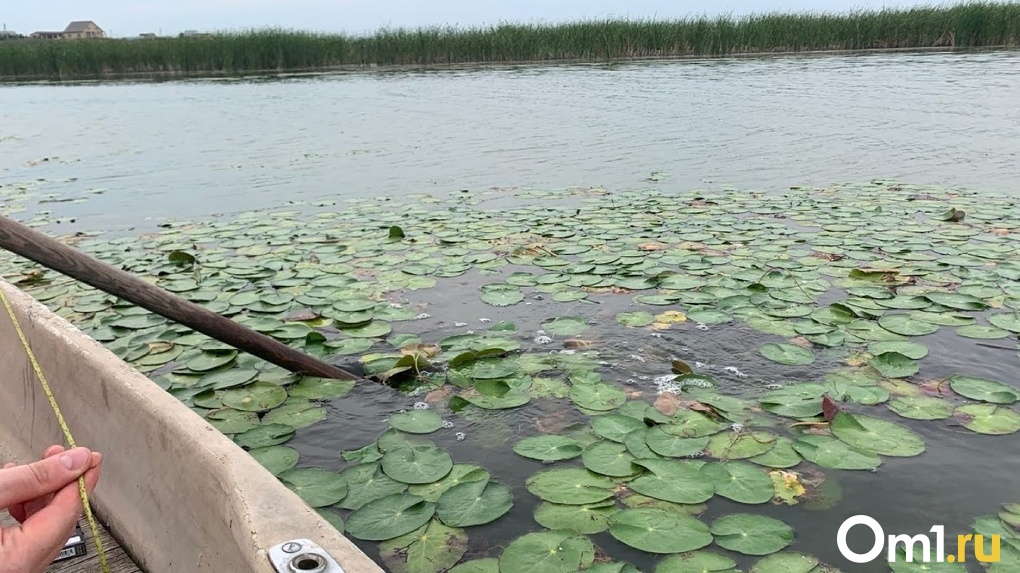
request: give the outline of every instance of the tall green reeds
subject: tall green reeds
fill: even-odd
[[[671,21],[591,21],[554,25],[504,25],[470,29],[439,28],[383,30],[368,36],[331,35],[279,30],[265,30],[207,36],[140,40],[0,40],[0,80],[81,79],[154,74],[204,75],[319,70],[344,67],[385,66],[415,66],[569,60],[582,61],[608,61],[625,59],[798,51],[946,47],[1020,46],[1020,3],[975,2],[950,6],[828,14],[762,14],[736,18],[693,18]]]

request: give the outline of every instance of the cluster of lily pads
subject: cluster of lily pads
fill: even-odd
[[[387,567],[399,572],[635,571],[634,565],[612,560],[590,536],[604,535],[646,553],[662,556],[657,573],[735,570],[742,555],[758,557],[752,572],[832,570],[809,555],[787,551],[795,536],[790,525],[752,510],[767,504],[819,503],[833,484],[820,470],[876,470],[884,457],[919,456],[927,446],[910,424],[948,424],[982,434],[1011,434],[1020,430],[1016,388],[973,372],[949,371],[929,358],[929,344],[980,344],[998,349],[1003,361],[1016,360],[1016,334],[1020,332],[1020,262],[1013,257],[1020,240],[1016,201],[989,194],[878,182],[771,194],[738,190],[610,193],[601,189],[514,192],[514,207],[485,205],[506,199],[507,191],[353,201],[339,209],[328,202],[293,211],[257,212],[199,223],[167,222],[158,234],[110,239],[77,235],[70,243],[203,306],[322,359],[345,363],[380,382],[379,392],[393,392],[393,414],[375,442],[342,452],[342,471],[300,466],[298,450],[285,444],[301,430],[327,418],[329,402],[351,393],[354,383],[297,376],[146,311],[12,256],[1,260],[3,275],[105,344],[230,437],[350,537],[373,543]],[[522,488],[541,501],[532,518],[543,530],[525,534],[486,555],[460,563],[470,548],[468,531],[508,516]],[[425,435],[452,443],[462,439],[548,465],[521,483],[456,459]],[[736,331],[748,348],[735,358],[750,377],[735,367],[720,375],[680,349]],[[502,421],[493,411],[533,408],[556,415],[538,415],[532,430],[492,439]],[[706,522],[698,518],[716,497],[747,505],[748,509]],[[462,421],[493,430],[466,436],[454,430]],[[627,347],[605,341],[616,337],[636,341]],[[461,316],[465,309],[497,318]],[[1000,522],[1016,538],[1015,522]],[[898,573],[921,570],[899,563]]]

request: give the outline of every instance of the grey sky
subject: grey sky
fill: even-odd
[[[23,33],[39,30],[61,30],[70,20],[91,19],[116,36],[132,36],[144,32],[162,32],[169,35],[188,29],[207,30],[277,26],[309,30],[360,33],[384,27],[408,27],[451,24],[470,25],[492,24],[502,21],[553,22],[610,16],[638,18],[667,18],[691,15],[728,13],[741,14],[776,10],[793,11],[842,11],[859,8],[929,4],[914,0],[736,0],[680,2],[673,0],[304,0],[25,0],[4,0],[5,7],[0,10],[0,21],[10,29]]]

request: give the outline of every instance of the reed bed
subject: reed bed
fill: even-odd
[[[951,47],[960,48],[1020,45],[1020,3],[974,2],[954,5],[837,13],[770,13],[738,17],[697,17],[668,21],[597,20],[555,25],[505,24],[483,28],[387,29],[365,36],[358,36],[269,29],[214,34],[210,36],[128,40],[0,40],[0,79],[16,81],[38,79],[66,80],[144,75],[240,75],[248,73],[291,72],[382,66],[422,67],[477,63],[505,63],[563,61],[601,62],[635,59],[787,52]]]

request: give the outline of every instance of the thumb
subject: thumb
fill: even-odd
[[[0,508],[6,508],[16,503],[29,501],[54,492],[73,482],[90,467],[92,455],[88,448],[79,447],[33,463],[0,470]]]

